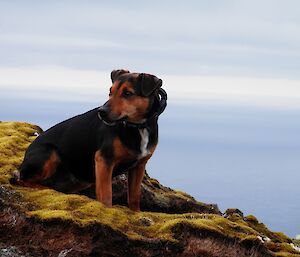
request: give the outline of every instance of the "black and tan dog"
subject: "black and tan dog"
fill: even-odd
[[[158,127],[157,123],[158,117],[165,109],[167,97],[165,91],[161,88],[162,80],[153,75],[142,73],[133,73],[123,70],[115,70],[110,74],[113,83],[109,93],[109,100],[102,106],[62,122],[56,125],[39,135],[26,151],[24,159],[18,171],[14,172],[11,182],[19,185],[37,187],[49,187],[64,192],[77,192],[95,183],[96,189],[96,198],[108,207],[112,207],[112,177],[124,172],[128,172],[128,203],[131,210],[139,211],[140,205],[141,185],[145,170],[145,165],[155,150],[158,140]]]

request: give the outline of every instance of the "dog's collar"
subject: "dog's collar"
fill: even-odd
[[[167,105],[167,94],[164,89],[160,88],[158,91],[159,103],[159,105],[156,111],[155,111],[147,118],[145,122],[141,123],[133,123],[126,120],[122,119],[109,123],[105,122],[101,115],[99,111],[97,113],[99,119],[107,125],[112,127],[114,126],[121,125],[124,127],[141,129],[149,127],[150,123],[154,120],[157,120],[159,116],[165,109]]]

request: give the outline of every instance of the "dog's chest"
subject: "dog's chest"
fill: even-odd
[[[147,129],[145,128],[143,129],[139,129],[139,133],[141,138],[140,143],[140,154],[138,155],[138,159],[141,159],[145,157],[149,154],[148,146],[149,140],[149,133]]]
[[[130,129],[122,131],[120,138],[116,138],[113,145],[114,157],[115,158],[122,162],[130,160],[139,160],[144,158],[151,154],[151,147],[150,147],[153,143],[151,140],[151,132],[146,128],[141,129]]]

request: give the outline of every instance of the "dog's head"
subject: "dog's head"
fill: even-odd
[[[131,73],[126,70],[115,70],[111,72],[112,88],[111,86],[109,93],[109,100],[104,105],[99,108],[99,113],[103,121],[107,124],[112,124],[119,121],[125,120],[134,123],[144,123],[148,113],[151,109],[153,103],[159,89],[162,85],[162,80],[151,74],[139,73]]]

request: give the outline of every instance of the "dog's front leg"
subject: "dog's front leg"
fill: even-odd
[[[135,168],[129,170],[128,173],[128,205],[131,210],[136,211],[140,211],[140,207],[141,189],[141,184],[144,176],[145,170],[145,166],[149,158],[140,161]]]
[[[96,186],[96,199],[101,202],[106,206],[108,207],[112,207],[112,178],[113,166],[112,164],[108,164],[102,156],[100,151],[97,151],[95,155],[95,164]]]

